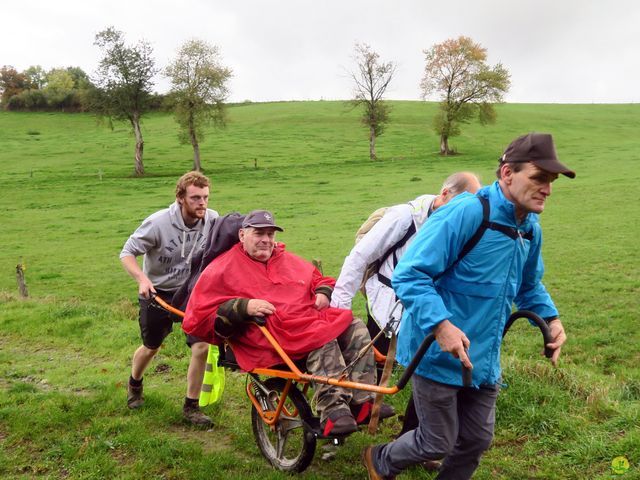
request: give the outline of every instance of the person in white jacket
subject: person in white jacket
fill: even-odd
[[[380,263],[376,273],[365,281],[364,291],[367,302],[367,327],[372,339],[387,325],[392,313],[394,318],[400,320],[402,313],[401,307],[394,310],[397,298],[391,286],[391,279],[395,266],[432,212],[459,194],[467,191],[475,194],[482,186],[476,174],[464,171],[452,174],[444,182],[438,195],[422,195],[407,203],[388,208],[380,220],[359,240],[345,259],[331,298],[331,307],[351,309],[353,298],[361,286],[369,266],[376,262]],[[412,398],[408,402],[401,434],[416,427],[418,422]],[[376,348],[383,354],[388,353],[389,341],[383,334],[375,343]]]
[[[383,260],[376,273],[365,282],[365,288],[369,320],[370,328],[376,329],[372,337],[387,324],[391,312],[397,300],[390,283],[395,266],[419,230],[432,212],[465,190],[474,194],[481,186],[479,179],[475,174],[468,172],[459,172],[453,174],[446,179],[438,195],[422,195],[407,203],[393,206],[386,210],[382,217],[353,248],[345,260],[332,295],[331,306],[350,309],[355,295],[361,285],[368,266],[377,261]],[[407,233],[413,223],[414,233],[401,245],[394,249]]]

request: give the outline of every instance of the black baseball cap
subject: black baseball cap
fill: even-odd
[[[250,227],[257,228],[274,228],[274,229],[282,232],[284,230],[282,228],[275,224],[274,216],[271,212],[264,210],[255,210],[247,214],[242,224],[242,228],[246,228]]]
[[[500,159],[501,162],[509,162],[518,163],[529,162],[548,172],[562,174],[570,178],[575,178],[575,172],[563,164],[558,159],[554,143],[551,134],[543,133],[530,133],[520,136],[511,142]]]

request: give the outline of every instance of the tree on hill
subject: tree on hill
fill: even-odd
[[[158,72],[152,54],[152,49],[148,42],[140,41],[134,46],[126,46],[122,32],[110,27],[96,34],[94,44],[101,48],[103,52],[96,75],[95,82],[98,88],[94,99],[94,107],[98,113],[119,120],[129,121],[136,139],[135,154],[135,175],[144,175],[143,155],[144,142],[140,125],[142,115],[149,110],[152,97],[153,76]]]
[[[499,63],[492,68],[486,64],[486,50],[469,38],[462,36],[433,46],[428,50],[424,50],[426,57],[426,65],[421,85],[422,95],[425,100],[432,94],[438,94],[440,101],[439,109],[433,121],[434,130],[440,135],[440,155],[448,155],[454,153],[449,146],[449,138],[461,134],[461,124],[470,122],[472,118],[477,117],[481,124],[494,123],[497,116],[492,103],[501,103],[510,86],[510,73]]]
[[[28,79],[23,73],[19,73],[14,67],[7,65],[0,67],[0,103],[6,107],[11,97],[19,94],[23,91],[28,88]]]
[[[19,73],[15,69],[7,68],[0,73],[0,85],[5,74],[8,74],[10,88],[6,89],[6,94],[3,98],[2,104],[6,109],[14,111],[39,111],[43,110],[84,111],[89,110],[89,93],[94,87],[86,73],[79,67],[53,68],[47,72],[40,66],[36,64]]]
[[[369,148],[370,160],[377,159],[375,148],[376,138],[383,134],[385,125],[389,120],[389,106],[383,101],[383,97],[395,73],[396,67],[395,62],[382,62],[378,54],[372,50],[368,44],[356,44],[355,49],[356,53],[355,58],[357,65],[357,71],[349,73],[354,83],[354,97],[351,103],[356,107],[363,105],[364,111],[360,121],[369,128]]]
[[[71,102],[73,97],[75,84],[74,79],[68,71],[64,69],[59,68],[57,69],[53,69],[46,75],[46,84],[42,89],[50,105],[59,105],[69,103]]]
[[[27,77],[29,89],[40,90],[45,86],[47,74],[43,68],[43,67],[39,65],[34,65],[36,66],[31,66],[22,73]]]
[[[217,47],[200,40],[194,39],[184,43],[178,52],[177,58],[166,68],[165,73],[171,80],[172,84],[170,95],[175,108],[175,117],[180,127],[179,139],[183,143],[189,143],[193,146],[194,158],[193,169],[200,171],[201,167],[200,150],[199,145],[204,139],[204,127],[212,123],[220,128],[225,126],[225,117],[224,102],[229,94],[227,84],[232,75],[232,71],[221,64],[219,51]]]

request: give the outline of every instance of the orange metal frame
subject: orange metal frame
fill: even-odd
[[[281,370],[269,368],[256,368],[247,373],[272,377],[285,378],[287,382],[280,398],[275,412],[265,412],[251,389],[251,383],[247,384],[247,394],[264,421],[273,428],[277,424],[280,414],[284,411],[286,415],[295,416],[298,412],[288,412],[284,405],[293,381],[304,385],[303,393],[306,393],[309,383],[316,383],[325,384],[389,395],[395,394],[400,390],[398,386],[386,387],[344,380],[344,378],[334,378],[303,373],[299,369],[266,328],[256,324],[286,365],[290,370]],[[183,318],[185,313],[169,304],[158,296],[153,299],[166,310]]]

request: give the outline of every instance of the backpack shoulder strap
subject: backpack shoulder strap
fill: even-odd
[[[477,196],[482,206],[483,214],[482,222],[472,237],[464,245],[455,261],[447,268],[442,272],[433,277],[434,281],[438,279],[448,271],[455,267],[478,243],[488,228],[491,228],[491,222],[489,221],[490,215],[490,207],[489,202],[485,197]]]
[[[397,242],[386,251],[384,255],[380,258],[378,262],[378,266],[382,266],[390,255],[393,255],[393,267],[394,269],[398,262],[396,255],[397,248],[398,249],[405,245],[410,238],[417,232],[416,227],[414,221],[412,219],[409,227],[404,236]],[[383,275],[378,271],[377,274],[378,280],[383,284],[391,288],[391,283],[390,279]]]
[[[489,201],[484,197],[477,196],[477,197],[481,203],[483,211],[483,218],[479,227],[471,238],[467,242],[464,246],[455,262],[451,266],[451,268],[461,261],[478,243],[484,234],[487,228],[491,228],[491,222],[489,221],[490,215],[490,208]]]
[[[478,243],[487,229],[495,230],[515,240],[519,238],[531,241],[533,238],[533,229],[524,233],[513,227],[490,221],[490,207],[488,199],[484,197],[476,195],[481,203],[483,210],[483,218],[481,224],[474,234],[463,247],[457,259],[444,271],[433,277],[434,281],[438,279],[448,271],[455,267]]]
[[[397,263],[397,259],[395,256],[395,251],[405,245],[408,241],[416,232],[416,228],[415,224],[412,220],[410,225],[404,236],[397,242],[386,251],[384,255],[380,259],[380,264],[382,265],[390,255],[394,254],[394,268]]]

